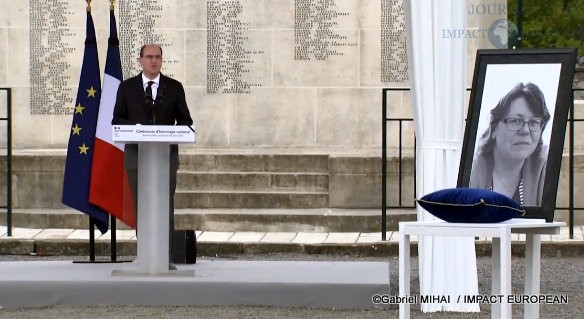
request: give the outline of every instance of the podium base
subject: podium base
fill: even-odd
[[[140,271],[136,270],[114,270],[110,273],[112,277],[195,277],[195,270],[169,270],[168,272],[150,273]]]
[[[196,235],[194,230],[174,230],[173,237],[173,245],[172,262],[178,264],[196,264],[197,246]]]

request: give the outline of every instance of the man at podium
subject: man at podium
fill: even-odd
[[[142,73],[121,82],[118,88],[113,114],[112,125],[192,125],[193,123],[186,101],[183,85],[178,81],[160,73],[162,62],[162,49],[159,45],[147,44],[140,48],[139,62],[142,68]],[[174,229],[174,196],[176,188],[176,180],[179,163],[178,150],[178,145],[174,144],[170,146],[169,185],[169,236],[170,249],[169,251],[170,261],[172,261],[172,240]],[[138,144],[126,144],[124,154],[124,164],[127,171],[130,186],[133,194],[134,205],[137,209],[138,177]]]

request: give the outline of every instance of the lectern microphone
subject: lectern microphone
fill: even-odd
[[[167,87],[167,85],[165,84],[158,90],[156,100],[155,102],[159,104],[161,104],[164,102],[165,96],[165,91]]]

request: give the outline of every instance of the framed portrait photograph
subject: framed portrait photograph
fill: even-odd
[[[487,189],[500,193],[516,200],[526,211],[525,218],[542,218],[549,222],[553,221],[568,113],[573,101],[572,87],[578,49],[563,49],[478,50],[476,59],[458,178],[458,187],[466,187]]]

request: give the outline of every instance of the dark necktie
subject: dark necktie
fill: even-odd
[[[148,104],[152,104],[153,103],[152,90],[152,85],[156,82],[152,81],[149,81],[147,86],[145,90],[146,103]]]

